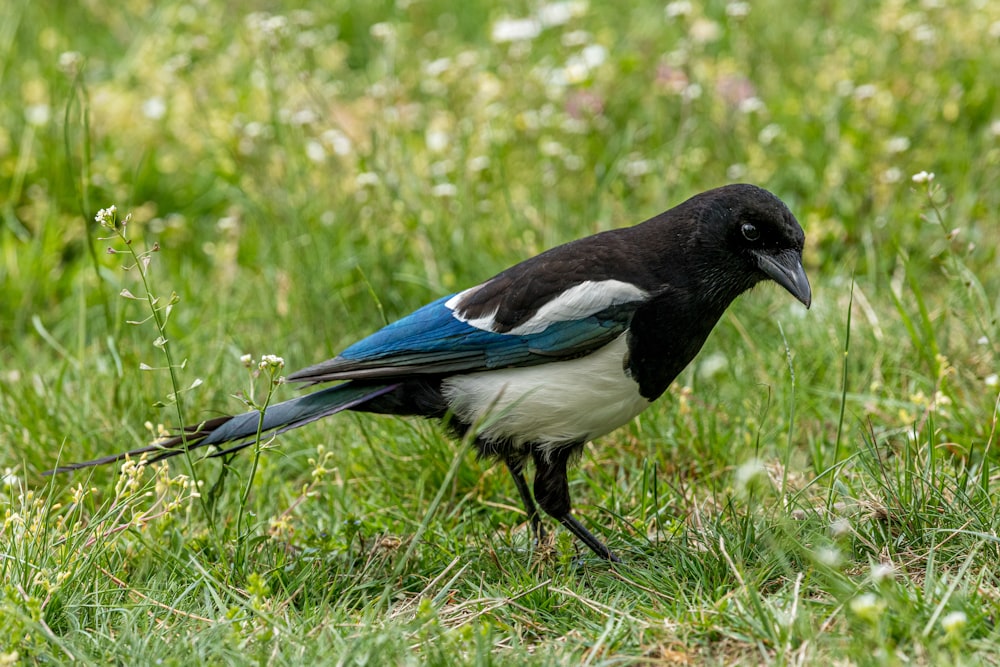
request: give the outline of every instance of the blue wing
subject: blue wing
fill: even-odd
[[[371,378],[396,378],[412,374],[443,374],[532,365],[581,356],[608,343],[625,331],[639,302],[614,303],[594,313],[582,317],[548,322],[543,330],[529,333],[501,333],[468,323],[448,305],[455,295],[438,300],[387,326],[344,350],[339,356],[293,374],[288,380],[308,382]]]

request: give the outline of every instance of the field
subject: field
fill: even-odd
[[[292,2],[7,0],[0,13],[0,664],[362,664],[373,665],[1000,664],[1000,256],[1000,3],[971,0],[843,2],[496,3],[432,0]],[[168,466],[135,462],[47,478],[51,467],[144,445],[165,429],[296,395],[272,379],[330,356],[383,324],[563,241],[641,221],[701,191],[738,180],[764,186],[786,201],[807,231],[805,262],[815,293],[810,311],[772,284],[738,298],[696,360],[658,402],[631,424],[588,445],[570,479],[578,517],[625,560],[614,568],[590,555],[562,529],[536,551],[510,476],[431,423],[349,413],[261,442],[233,459],[180,457]],[[113,205],[118,226],[102,229],[94,216]],[[265,355],[280,355],[286,366],[258,365]]]

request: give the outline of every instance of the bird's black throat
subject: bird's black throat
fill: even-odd
[[[704,301],[681,294],[670,292],[637,309],[630,325],[628,337],[628,356],[625,363],[627,370],[639,385],[641,395],[651,401],[657,399],[698,353],[728,305],[712,301]]]

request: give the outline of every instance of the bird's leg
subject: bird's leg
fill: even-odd
[[[546,532],[543,525],[536,505],[532,497],[526,480],[523,473],[523,459],[512,456],[503,459],[510,472],[520,496],[532,528],[536,543],[540,545],[545,538]]]
[[[536,450],[533,454],[536,470],[534,482],[534,497],[544,511],[555,518],[598,556],[613,562],[622,562],[607,547],[572,515],[567,473],[567,462],[574,449],[570,446],[553,450],[547,455]]]

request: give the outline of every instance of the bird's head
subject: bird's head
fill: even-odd
[[[713,276],[705,276],[723,296],[731,298],[759,282],[770,279],[778,283],[808,308],[811,303],[811,287],[802,265],[804,233],[797,220],[781,200],[766,190],[753,185],[735,184],[711,190],[696,197],[699,221],[698,246],[702,254],[712,255]]]

